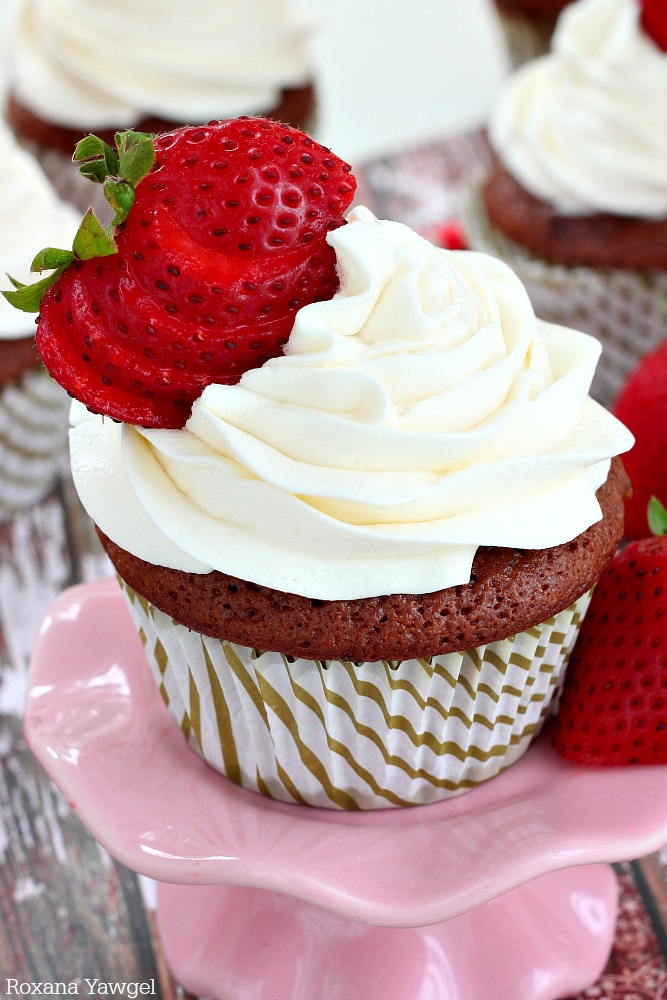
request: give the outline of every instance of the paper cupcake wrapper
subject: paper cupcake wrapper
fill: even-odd
[[[67,459],[68,414],[71,401],[63,389],[43,370],[35,367],[0,388],[0,520],[5,520],[35,503],[47,493]]]
[[[621,388],[642,357],[660,346],[667,334],[667,272],[636,272],[618,269],[599,269],[550,264],[535,257],[502,234],[486,217],[479,193],[476,189],[468,195],[464,208],[464,228],[469,249],[490,253],[508,263],[525,285],[537,315],[546,320],[586,332],[598,338],[603,348],[591,389],[592,396],[607,407],[613,403]]]
[[[242,786],[283,801],[351,810],[422,804],[456,795],[490,778],[520,758],[538,732],[560,687],[566,663],[590,599],[589,593],[551,619],[516,636],[465,652],[401,661],[381,661],[360,664],[341,660],[308,660],[246,647],[194,633],[164,614],[120,581],[165,705],[193,748],[214,768]]]

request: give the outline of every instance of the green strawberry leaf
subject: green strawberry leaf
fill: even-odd
[[[117,247],[114,239],[112,230],[104,228],[90,208],[84,217],[74,238],[72,260],[75,256],[78,260],[85,260],[117,253]]]
[[[79,163],[79,171],[94,182],[103,184],[105,198],[114,210],[114,217],[110,226],[105,228],[90,208],[85,215],[74,238],[71,251],[55,248],[44,248],[33,259],[31,270],[38,272],[53,269],[53,273],[31,285],[25,285],[8,276],[14,291],[2,291],[3,296],[18,309],[29,312],[38,312],[45,293],[74,260],[86,260],[110,255],[118,252],[114,237],[114,228],[124,222],[135,200],[135,187],[151,170],[156,155],[151,134],[128,130],[115,135],[116,150],[97,136],[90,134],[78,142],[73,155],[73,161]]]
[[[26,287],[26,284],[19,281],[20,280],[14,279],[10,274],[5,274],[15,289],[20,289]]]
[[[106,199],[115,213],[112,225],[115,226],[120,225],[127,217],[135,199],[135,191],[133,185],[127,181],[119,178],[109,177],[104,181],[104,194]]]
[[[54,248],[45,248],[38,253],[33,260],[31,266],[31,271],[40,273],[46,270],[50,270],[63,267],[73,262],[75,258],[75,252]]]
[[[102,184],[107,176],[118,174],[119,170],[119,157],[117,153],[111,146],[95,135],[88,135],[78,142],[73,155],[73,162],[83,162],[80,171],[87,177]]]
[[[15,287],[14,291],[2,291],[2,295],[17,309],[28,313],[38,312],[43,298],[46,292],[58,279],[65,269],[67,265],[58,268],[50,275],[35,283],[23,285],[10,277],[9,279]]]
[[[38,312],[44,295],[70,264],[76,260],[85,260],[117,253],[112,227],[105,229],[90,208],[81,223],[73,241],[73,247],[71,251],[55,248],[46,248],[40,251],[32,261],[31,270],[37,272],[53,269],[52,274],[32,284],[24,284],[8,275],[9,280],[14,287],[14,291],[2,291],[3,296],[17,309],[27,312]]]
[[[116,134],[116,144],[119,151],[119,176],[134,187],[148,174],[153,165],[155,158],[155,150],[152,138],[149,134],[129,130],[125,132]]]
[[[79,168],[79,172],[83,177],[96,183],[103,184],[109,174],[104,160],[96,160],[83,163]]]
[[[115,133],[115,149],[95,135],[87,136],[76,145],[73,159],[80,164],[79,172],[91,181],[103,184],[105,197],[113,209],[115,214],[112,225],[119,225],[124,222],[134,202],[134,188],[151,170],[156,155],[151,134],[131,130]]]
[[[664,506],[657,497],[653,496],[650,500],[648,506],[648,515],[647,513],[649,527],[653,535],[667,535],[667,511]]]

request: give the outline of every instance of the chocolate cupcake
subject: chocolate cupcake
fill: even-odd
[[[115,238],[116,254],[75,263],[60,275],[42,301],[36,342],[46,365],[74,395],[70,449],[74,483],[117,570],[165,704],[195,750],[228,778],[273,798],[330,808],[364,809],[421,804],[457,794],[501,772],[524,752],[549,714],[594,583],[621,536],[625,476],[612,458],[631,447],[631,435],[587,394],[600,350],[594,338],[537,321],[524,288],[508,267],[489,256],[437,249],[404,225],[378,220],[365,208],[346,214],[356,188],[348,166],[303,134],[259,120],[243,119],[175,132],[154,140],[155,166],[135,184],[135,200]]]
[[[93,132],[112,144],[115,132],[131,129],[153,133],[170,130],[178,126],[245,114],[263,115],[310,131],[314,126],[316,98],[308,46],[309,28],[288,0],[250,0],[241,4],[225,0],[212,4],[199,0],[187,4],[159,1],[138,4],[128,1],[92,6],[84,0],[20,0],[11,35],[6,118],[20,141],[35,153],[61,196],[84,211],[91,203],[98,213],[107,210],[101,193],[86,185],[70,165],[76,142]]]
[[[599,337],[605,348],[593,387],[594,396],[609,406],[638,359],[663,340],[667,318],[667,106],[667,51],[645,29],[638,0],[577,0],[562,14],[550,54],[516,72],[507,82],[488,125],[496,161],[479,195],[474,195],[468,212],[467,229],[470,246],[498,254],[516,270],[527,287],[537,313],[548,320],[583,329]]]

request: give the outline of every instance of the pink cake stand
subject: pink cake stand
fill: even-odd
[[[31,667],[25,726],[30,746],[89,830],[112,854],[134,870],[159,881],[158,916],[165,954],[177,979],[196,995],[224,1000],[550,1000],[582,990],[600,975],[612,942],[616,909],[616,880],[607,862],[645,855],[667,843],[667,768],[587,770],[566,765],[542,738],[506,773],[455,800],[417,808],[354,814],[275,803],[233,785],[206,766],[188,746],[163,707],[117,584],[112,579],[67,590],[54,604],[40,631]]]

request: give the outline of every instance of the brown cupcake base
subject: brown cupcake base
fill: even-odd
[[[491,643],[533,627],[568,607],[593,585],[616,549],[623,532],[623,501],[628,492],[628,479],[618,458],[614,460],[606,482],[597,493],[604,517],[571,542],[544,550],[523,550],[489,547],[477,549],[470,583],[424,595],[399,594],[354,600],[330,601],[315,600],[266,588],[216,571],[206,574],[194,574],[152,565],[120,548],[97,529],[104,547],[123,581],[164,613],[193,631],[247,646],[317,660],[337,659],[354,661],[397,660],[455,652]]]
[[[34,337],[24,338],[0,341],[0,388],[30,369],[40,365]]]
[[[568,216],[555,213],[549,205],[529,194],[497,160],[481,191],[486,212],[493,223],[503,234],[544,260],[571,266],[604,267],[637,270],[667,270],[667,219],[654,221],[606,214],[583,216]]]
[[[198,122],[182,122],[151,116],[130,125],[122,123],[113,128],[100,129],[92,125],[87,129],[75,129],[43,119],[19,101],[15,94],[10,93],[5,110],[5,116],[13,132],[20,141],[31,145],[40,150],[52,150],[71,156],[77,143],[85,136],[93,132],[112,146],[115,133],[130,127],[137,131],[156,133],[168,131],[185,124],[202,124]],[[263,113],[264,117],[289,124],[306,131],[312,126],[314,116],[316,96],[313,84],[309,83],[300,87],[288,88],[282,91],[279,103],[274,109]]]

